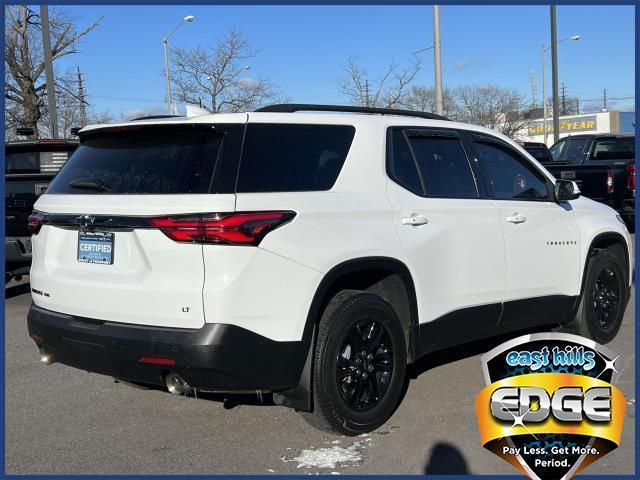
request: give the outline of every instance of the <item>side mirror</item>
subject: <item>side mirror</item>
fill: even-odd
[[[577,184],[573,181],[561,179],[557,179],[555,185],[555,197],[557,202],[564,202],[575,199],[580,198],[581,192]]]

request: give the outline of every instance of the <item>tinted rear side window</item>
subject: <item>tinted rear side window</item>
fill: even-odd
[[[399,129],[391,130],[391,147],[388,153],[388,173],[397,183],[410,191],[419,195],[423,195],[424,193],[419,175],[414,158],[405,137],[405,133]]]
[[[47,193],[63,194],[191,194],[208,193],[212,184],[212,175],[223,141],[224,133],[210,126],[146,126],[99,132],[87,137],[52,182]],[[104,186],[104,188],[91,188],[91,184]]]
[[[409,141],[423,178],[427,195],[437,197],[464,198],[475,198],[479,196],[467,157],[460,140],[456,137],[442,136],[417,135],[409,134]]]
[[[355,128],[351,126],[285,124],[248,124],[246,133],[237,186],[237,192],[277,192],[300,191],[318,191],[329,190],[335,182],[346,158],[355,133]]]

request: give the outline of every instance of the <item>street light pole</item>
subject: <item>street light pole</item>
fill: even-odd
[[[559,140],[559,130],[560,126],[559,119],[559,107],[558,103],[559,98],[558,91],[558,69],[557,32],[556,9],[556,5],[551,5],[550,8],[551,36],[552,70],[553,112],[553,125],[554,143]]]
[[[164,55],[165,70],[166,84],[166,89],[167,103],[170,116],[173,114],[173,108],[171,92],[170,74],[169,70],[168,51],[168,37],[163,37]]]
[[[552,47],[550,46],[541,45],[542,66],[542,85],[543,107],[543,119],[544,141],[546,145],[548,135],[546,126],[547,124],[547,109],[546,86],[545,63],[546,63],[545,54]],[[573,35],[557,41],[556,44],[558,44],[567,40],[572,40],[577,41],[581,39],[581,35]]]
[[[443,105],[442,77],[441,64],[441,40],[440,33],[439,10],[438,5],[433,5],[434,44],[434,60],[435,66],[434,70],[435,76],[435,89],[436,111],[437,115],[443,115],[444,108]]]
[[[166,85],[167,103],[169,111],[171,115],[175,114],[174,107],[172,99],[171,90],[171,84],[169,67],[168,48],[168,41],[170,37],[185,21],[190,23],[194,21],[195,17],[190,15],[183,18],[167,35],[163,37],[164,58],[165,68]]]

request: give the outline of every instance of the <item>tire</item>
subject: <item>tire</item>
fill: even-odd
[[[625,272],[625,268],[620,259],[608,250],[597,250],[588,260],[585,282],[581,300],[575,319],[567,325],[562,327],[561,331],[577,334],[591,339],[601,344],[609,343],[617,334],[621,326],[628,299],[627,277]]]
[[[337,294],[328,304],[320,320],[313,359],[312,384],[314,410],[310,413],[302,413],[303,417],[313,426],[327,432],[353,436],[373,431],[384,423],[394,412],[402,395],[406,372],[406,343],[400,320],[391,306],[378,295],[360,291],[346,290]]]

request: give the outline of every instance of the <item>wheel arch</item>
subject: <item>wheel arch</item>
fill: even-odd
[[[627,288],[632,277],[632,272],[629,254],[629,246],[624,236],[617,232],[605,232],[597,235],[591,240],[582,266],[582,270],[580,286],[580,296],[584,291],[587,270],[590,256],[598,249],[608,249],[622,258],[625,271],[627,276],[626,281]]]
[[[412,276],[407,266],[400,260],[390,257],[360,257],[345,261],[335,266],[325,274],[318,287],[309,308],[304,331],[304,338],[310,338],[310,332],[320,319],[323,310],[332,297],[339,291],[345,289],[356,289],[378,294],[390,303],[400,318],[407,342],[407,353],[409,362],[413,361],[416,347],[415,343],[418,326],[418,307],[415,286]]]
[[[313,410],[311,385],[312,367],[312,357],[314,349],[316,327],[327,304],[338,291],[345,289],[361,290],[379,294],[390,303],[400,318],[407,342],[407,359],[409,364],[415,360],[418,337],[418,307],[415,287],[413,278],[407,266],[401,261],[391,257],[373,256],[350,259],[336,265],[324,275],[317,288],[310,305],[304,327],[302,341],[307,352],[307,356],[298,385],[288,391],[274,393],[274,402],[283,405],[308,412]]]

